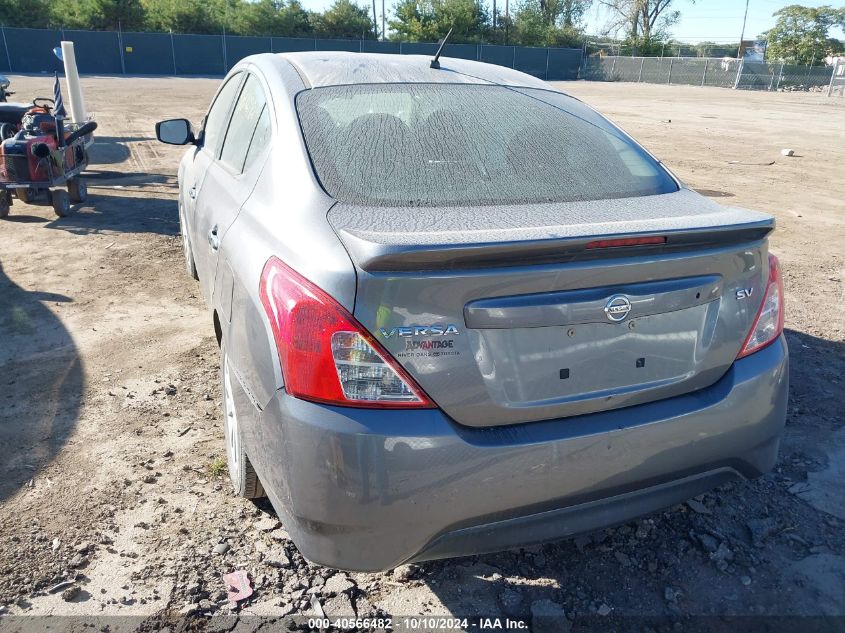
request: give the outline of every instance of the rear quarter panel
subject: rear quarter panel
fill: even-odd
[[[356,283],[355,271],[349,256],[325,217],[333,201],[320,189],[311,170],[294,107],[295,94],[305,86],[287,61],[271,59],[254,65],[251,70],[263,75],[275,113],[272,145],[256,187],[228,232],[222,246],[223,256],[231,270],[231,319],[221,318],[221,329],[226,340],[231,366],[256,410],[262,410],[283,381],[272,333],[259,294],[259,283],[263,268],[269,258],[275,255],[325,290],[349,310],[353,309]],[[253,434],[247,421],[244,438],[251,458],[259,452],[250,446]],[[218,315],[225,314],[222,300],[214,302]]]

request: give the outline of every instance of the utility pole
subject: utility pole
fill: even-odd
[[[509,0],[505,0],[505,15],[506,19],[505,40],[505,45],[508,45],[509,41]]]
[[[376,40],[378,39],[378,23],[376,9],[376,0],[372,0],[373,20],[374,35]]]
[[[737,58],[740,58],[742,55],[742,43],[744,36],[746,26],[747,16],[749,5],[750,0],[746,0],[745,12],[744,15],[742,28],[740,40],[738,48]]]
[[[385,18],[385,0],[382,0],[382,41],[386,40]]]

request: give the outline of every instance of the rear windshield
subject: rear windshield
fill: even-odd
[[[306,143],[317,175],[327,193],[339,201],[363,205],[390,206],[457,206],[598,200],[676,192],[677,186],[664,169],[617,128],[575,99],[550,91],[482,85],[450,84],[384,84],[325,87],[301,92],[295,100]]]

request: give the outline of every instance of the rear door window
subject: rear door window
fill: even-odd
[[[260,116],[251,141],[244,165],[244,171],[248,170],[255,161],[262,153],[265,148],[270,144],[272,132],[269,107],[266,103]]]
[[[586,106],[564,94],[543,90],[460,84],[385,84],[326,87],[304,91],[297,96],[296,105],[308,151],[318,178],[329,195],[341,201],[363,205],[394,206],[458,206],[595,200],[650,195],[676,191],[678,186],[662,166],[615,126]]]
[[[228,128],[220,157],[221,162],[227,165],[233,171],[239,174],[243,171],[249,149],[261,117],[266,108],[266,98],[259,82],[253,75],[249,75],[245,81],[232,115],[231,121]]]
[[[219,151],[229,113],[243,75],[239,72],[229,78],[218,93],[205,119],[202,136],[203,140],[203,148],[216,157]]]

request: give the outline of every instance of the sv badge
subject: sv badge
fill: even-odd
[[[751,297],[753,292],[753,287],[747,288],[741,288],[736,291],[736,297],[738,300],[747,299]]]

